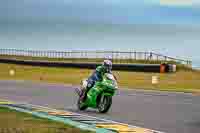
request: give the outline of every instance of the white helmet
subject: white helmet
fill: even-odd
[[[105,59],[112,61],[112,56],[109,56]]]
[[[105,66],[108,72],[110,72],[112,68],[112,61],[107,59],[108,60],[104,60],[103,62],[103,66]]]

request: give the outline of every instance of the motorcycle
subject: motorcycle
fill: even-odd
[[[87,85],[87,80],[83,80],[81,86],[81,88],[77,88],[76,91],[79,96],[77,104],[78,109],[81,110],[86,110],[88,107],[98,109],[99,112],[102,113],[107,113],[110,108],[112,104],[112,95],[113,97],[115,93],[118,88],[117,81],[116,77],[109,73],[105,73],[107,74],[104,74],[103,79],[102,81],[97,81],[93,87],[89,90],[84,100],[83,100],[80,98]]]

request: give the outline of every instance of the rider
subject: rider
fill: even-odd
[[[113,73],[111,72],[112,68],[112,63],[111,59],[106,59],[106,61],[105,59],[100,67],[99,65],[90,77],[89,77],[87,81],[88,83],[87,82],[87,87],[86,87],[84,92],[83,90],[83,93],[81,97],[81,99],[84,99],[87,94],[88,91],[89,93],[90,87],[91,89],[96,82],[97,81],[101,81],[103,79],[103,75],[106,73]]]

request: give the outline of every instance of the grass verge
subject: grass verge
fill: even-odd
[[[119,71],[114,71],[113,73],[118,77],[118,81],[120,88],[131,88],[138,89],[140,88],[150,90],[172,91],[183,92],[196,92],[200,91],[200,73],[199,71],[185,70],[181,70],[175,73],[166,73],[162,74],[156,73],[131,72]],[[1,64],[0,62],[0,79],[24,80],[28,80],[44,82],[55,83],[61,83],[75,85],[79,85],[81,80],[84,78],[86,78],[91,74],[93,70],[83,69],[69,68],[37,67],[21,65],[7,64]],[[152,85],[152,76],[158,76],[159,82],[158,84],[154,85]],[[12,70],[11,69],[15,70],[15,75],[11,76],[10,74],[9,76],[9,70]]]
[[[29,114],[24,113],[15,111],[5,107],[0,107],[0,132],[13,133],[36,133],[91,133],[93,132],[85,131],[81,131],[81,130],[65,124],[60,122],[57,122],[46,119],[33,116]]]

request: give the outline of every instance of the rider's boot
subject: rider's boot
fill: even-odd
[[[88,92],[90,88],[88,87],[82,91],[82,94],[80,98],[83,102],[86,98],[87,94],[87,92]]]
[[[85,96],[85,90],[82,90],[81,93],[80,98],[83,102],[83,100]]]

